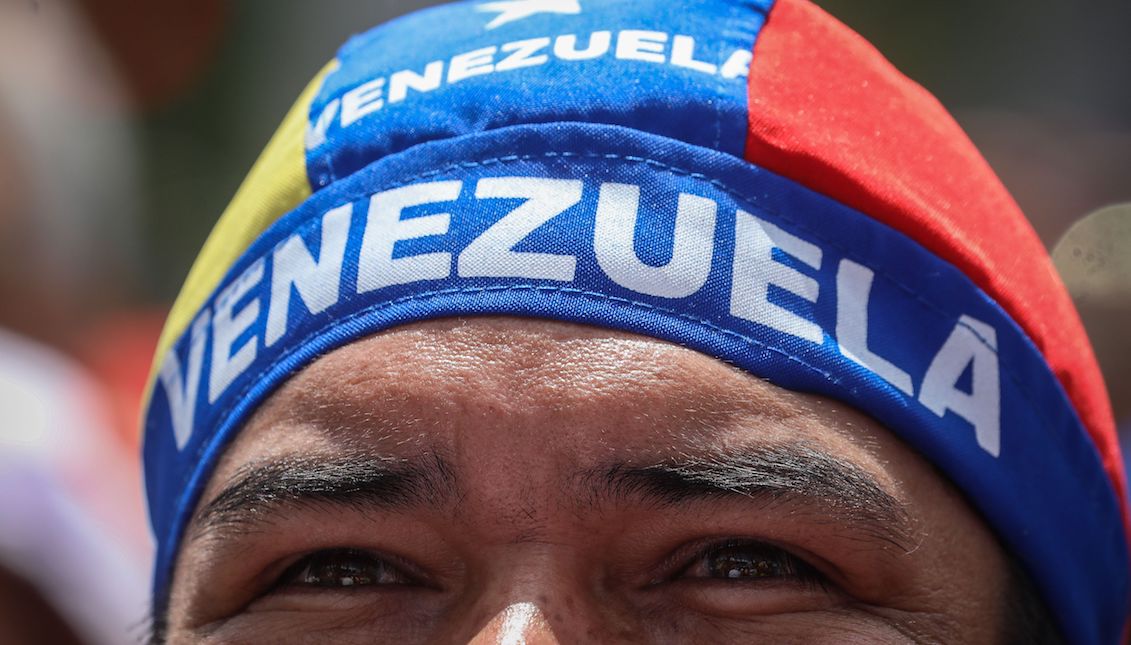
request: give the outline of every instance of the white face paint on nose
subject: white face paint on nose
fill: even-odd
[[[509,605],[492,619],[470,642],[473,645],[554,645],[558,642],[538,607],[534,603],[524,602]]]

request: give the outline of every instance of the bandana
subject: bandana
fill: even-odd
[[[1126,621],[1129,594],[1123,480],[1106,394],[1081,325],[1039,241],[1010,197],[946,111],[853,33],[804,0],[674,3],[663,0],[502,0],[454,4],[415,13],[351,39],[300,98],[209,238],[171,314],[158,354],[145,420],[145,474],[152,527],[158,542],[155,593],[167,588],[181,535],[220,455],[255,409],[288,377],[331,350],[398,324],[452,316],[505,315],[559,320],[629,331],[674,342],[726,361],[780,386],[841,400],[871,415],[943,471],[1026,566],[1072,642],[1117,643]]]

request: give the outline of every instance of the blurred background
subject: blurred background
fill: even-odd
[[[0,0],[0,624],[8,635],[36,626],[26,642],[121,643],[144,634],[149,556],[136,454],[138,403],[162,317],[209,229],[299,91],[350,34],[432,2],[355,0],[158,3],[123,0]],[[816,0],[819,4],[868,38],[904,72],[930,89],[954,113],[1014,195],[1051,252],[1076,300],[1102,365],[1123,431],[1131,436],[1131,81],[1131,3],[1126,0],[1061,1],[957,0],[941,4],[898,0]]]

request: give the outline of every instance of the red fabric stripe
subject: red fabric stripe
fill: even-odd
[[[792,179],[900,230],[959,268],[1010,313],[1041,350],[1070,397],[1103,458],[1106,471],[1122,495],[1125,490],[1125,478],[1106,389],[1081,322],[1043,246],[1015,202],[958,125],[932,95],[900,73],[864,39],[807,0],[778,0],[757,40],[749,80],[749,128],[745,157],[751,162]]]

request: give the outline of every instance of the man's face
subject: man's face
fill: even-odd
[[[483,318],[409,325],[339,349],[314,363],[279,390],[251,419],[216,469],[185,537],[171,591],[169,629],[170,642],[503,643],[601,642],[810,643],[994,642],[999,632],[1008,566],[989,530],[930,466],[873,421],[836,403],[780,389],[704,355],[661,341],[605,330],[541,321]]]

